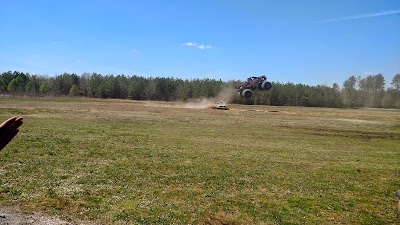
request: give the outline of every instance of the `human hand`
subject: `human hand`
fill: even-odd
[[[400,188],[397,192],[398,202],[398,216],[400,216]]]
[[[0,126],[0,150],[4,148],[17,134],[19,132],[18,128],[22,125],[23,121],[22,122],[23,118],[21,117],[13,117],[3,122]]]

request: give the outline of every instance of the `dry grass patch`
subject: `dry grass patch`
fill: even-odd
[[[400,111],[373,109],[334,109],[230,105],[231,110],[187,109],[183,103],[144,102],[120,100],[61,99],[0,99],[0,120],[15,115],[23,116],[25,122],[18,137],[0,153],[0,201],[2,205],[24,205],[25,211],[36,211],[59,216],[73,222],[83,218],[96,223],[137,224],[242,224],[246,223],[265,224],[286,224],[309,223],[317,224],[344,223],[348,224],[393,223],[396,219],[396,206],[393,200],[394,193],[398,188],[400,173],[399,147],[400,135]]]

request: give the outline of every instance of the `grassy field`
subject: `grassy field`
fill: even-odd
[[[184,108],[184,103],[144,102],[124,100],[56,99],[0,98],[0,120],[16,115],[24,117],[24,123],[19,134],[0,154],[0,205],[16,205],[26,212],[38,211],[74,222],[89,221],[98,224],[318,224],[393,224],[400,221],[396,216],[396,190],[400,188],[400,111],[377,109],[337,109],[230,105],[231,111]]]

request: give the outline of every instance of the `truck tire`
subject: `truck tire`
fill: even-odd
[[[267,81],[264,81],[262,84],[263,91],[264,90],[269,90],[273,87],[272,86],[271,82]]]
[[[242,97],[249,98],[252,96],[252,91],[250,89],[246,89],[241,92]]]

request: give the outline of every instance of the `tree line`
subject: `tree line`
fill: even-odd
[[[108,98],[142,100],[175,101],[188,101],[192,99],[217,97],[220,92],[227,89],[234,91],[235,86],[239,85],[243,81],[235,80],[225,82],[213,79],[183,79],[167,77],[151,77],[116,75],[103,75],[96,73],[84,73],[80,75],[72,73],[64,73],[51,77],[40,75],[34,75],[17,71],[7,71],[0,74],[0,95],[55,96],[77,96],[95,98]],[[246,99],[237,95],[233,95],[232,103],[241,104],[271,105],[278,106],[338,107],[365,107],[388,108],[400,108],[400,74],[396,74],[391,81],[390,87],[385,88],[385,81],[382,74],[368,76],[364,78],[351,76],[344,82],[342,87],[335,83],[331,86],[321,85],[313,86],[302,84],[272,82],[272,89],[268,91],[254,91],[252,98]]]

